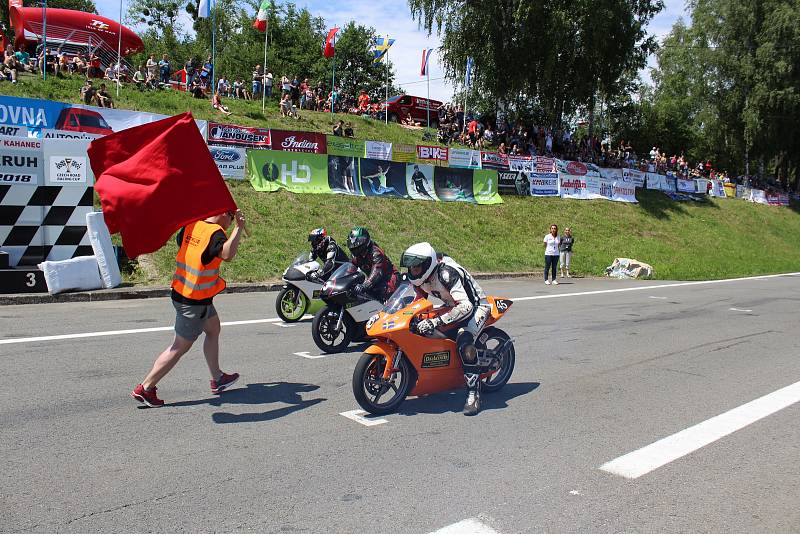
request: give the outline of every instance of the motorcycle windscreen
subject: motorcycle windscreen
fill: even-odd
[[[418,298],[417,293],[413,285],[408,282],[402,282],[391,296],[384,307],[383,311],[387,314],[392,314],[397,312],[404,308],[413,302]]]
[[[323,291],[330,292],[340,291],[344,290],[365,278],[364,274],[351,262],[347,262],[338,267],[331,275],[323,287]]]

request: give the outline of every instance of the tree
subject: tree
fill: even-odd
[[[374,29],[361,26],[351,20],[340,32],[336,41],[336,48],[335,57],[337,76],[336,83],[344,93],[351,95],[357,95],[360,90],[365,90],[372,99],[381,100],[385,98],[387,75],[387,66],[384,59],[382,63],[374,63],[371,49],[375,36]],[[389,65],[388,74],[389,88],[390,92],[396,92],[393,86],[394,78],[393,69]]]

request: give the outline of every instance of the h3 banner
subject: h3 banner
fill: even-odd
[[[281,188],[296,193],[326,193],[441,201],[457,201],[484,204],[496,204],[503,202],[498,192],[498,179],[496,171],[439,167],[429,164],[393,162],[383,160],[348,156],[285,152],[265,150],[247,150],[247,173],[253,187],[258,191],[276,191]]]

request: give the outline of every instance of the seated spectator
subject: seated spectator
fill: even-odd
[[[96,89],[94,88],[92,80],[87,79],[80,92],[82,102],[87,105],[91,105],[96,98]]]
[[[336,124],[335,124],[331,133],[335,136],[340,136],[340,137],[344,136],[344,122],[345,121],[341,120]]]
[[[189,92],[191,93],[194,98],[200,99],[204,99],[205,97],[204,91],[199,79],[199,77],[195,77],[191,84]]]
[[[0,65],[0,81],[11,81],[13,85],[17,83],[17,73],[16,69],[11,68],[6,65],[4,61]]]
[[[243,97],[243,90],[242,83],[237,79],[235,79],[232,85],[233,97],[233,98],[238,99],[244,98]]]
[[[97,91],[96,96],[97,102],[100,107],[104,107],[114,109],[115,107],[113,100],[110,94],[107,90],[105,83],[101,83],[99,91]]]
[[[370,98],[368,94],[367,94],[365,90],[361,90],[358,99],[358,108],[359,112],[364,113],[369,109],[370,103]]]
[[[505,143],[501,142],[498,148],[497,152],[502,155],[507,155],[507,151]]]
[[[226,115],[230,115],[231,113],[227,107],[222,102],[221,96],[219,91],[216,91],[212,98],[212,107]]]
[[[15,57],[17,61],[18,66],[22,68],[26,72],[33,72],[34,68],[30,60],[30,54],[26,50],[24,44],[20,44],[19,49],[15,53]]]
[[[284,93],[283,94],[280,104],[281,117],[293,117],[296,119],[300,119],[299,114],[296,107],[291,100],[291,96],[290,92]]]
[[[72,72],[81,75],[87,75],[88,66],[86,62],[81,55],[77,55],[73,57],[72,66]]]
[[[146,78],[144,73],[145,69],[144,65],[140,65],[134,74],[133,80],[137,87],[139,91],[144,91],[145,87]]]
[[[105,69],[104,74],[104,79],[107,80],[111,81],[115,81],[114,71],[112,67],[110,66],[109,66]]]
[[[92,54],[89,61],[88,72],[88,77],[102,77],[103,75],[102,64],[100,58],[96,54]]]
[[[421,122],[415,121],[413,119],[410,114],[406,114],[406,115],[402,120],[401,124],[412,127],[421,127]]]
[[[241,88],[241,90],[242,98],[246,100],[251,100],[252,99],[252,95],[248,90],[243,78],[239,77],[239,81]]]
[[[217,92],[219,92],[221,96],[229,96],[230,92],[230,85],[227,79],[223,75],[217,82]]]
[[[349,122],[345,125],[344,132],[344,136],[350,138],[354,138],[354,131],[351,123]]]

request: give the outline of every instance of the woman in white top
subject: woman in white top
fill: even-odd
[[[544,236],[543,243],[545,250],[545,257],[544,278],[545,284],[550,285],[551,282],[548,279],[548,270],[551,270],[551,277],[553,285],[558,285],[556,278],[556,272],[559,259],[559,252],[560,238],[558,235],[558,227],[555,223],[550,226],[550,233]]]

